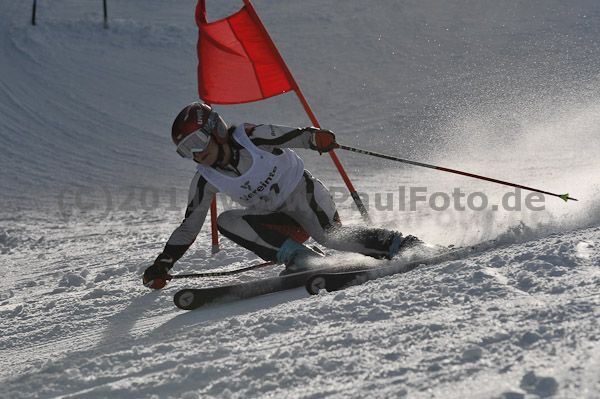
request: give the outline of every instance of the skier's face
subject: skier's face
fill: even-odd
[[[193,158],[195,162],[203,164],[209,166],[213,165],[217,159],[218,153],[218,146],[215,140],[210,140],[209,144],[203,151],[194,153],[194,158]]]

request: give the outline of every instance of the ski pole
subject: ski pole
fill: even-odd
[[[390,160],[404,163],[452,173],[496,183],[518,188],[562,198],[566,202],[569,200],[578,201],[578,200],[569,196],[569,194],[557,194],[517,184],[495,179],[474,174],[452,169],[414,161],[407,160],[392,156],[343,145],[339,145],[340,149]]]
[[[265,267],[275,264],[272,262],[267,262],[237,269],[228,271],[210,271],[201,273],[183,274],[172,275],[172,279],[197,278],[215,277],[231,275],[241,273],[247,271]]]

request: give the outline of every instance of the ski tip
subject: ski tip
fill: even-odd
[[[569,196],[568,192],[567,194],[560,195],[558,196],[566,202],[568,202],[568,200],[577,201],[578,201],[577,199],[570,197]]]

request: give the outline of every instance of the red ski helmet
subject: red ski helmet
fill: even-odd
[[[228,130],[226,124],[216,111],[206,104],[202,104],[198,102],[194,102],[185,107],[177,116],[172,126],[172,140],[177,147],[187,137],[191,134],[199,131],[207,136],[207,138],[214,138],[218,143],[223,144],[227,142],[228,138]]]

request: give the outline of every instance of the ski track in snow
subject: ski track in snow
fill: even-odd
[[[282,268],[274,266],[226,277],[171,282],[163,291],[151,292],[141,285],[141,276],[182,218],[192,169],[172,152],[168,135],[173,116],[196,96],[194,0],[108,2],[110,30],[103,30],[100,7],[70,0],[38,3],[38,26],[29,26],[30,5],[0,0],[0,130],[2,203],[0,209],[0,337],[1,399],[40,398],[373,398],[590,399],[600,398],[600,234],[599,171],[600,131],[597,65],[600,13],[597,0],[508,2],[381,1],[365,9],[364,3],[307,0],[282,6],[254,0],[256,7],[324,126],[333,128],[345,144],[480,173],[578,197],[577,203],[546,197],[543,211],[435,210],[425,200],[409,210],[400,208],[399,189],[427,186],[427,193],[484,192],[492,205],[500,205],[507,188],[347,153],[339,155],[355,186],[361,191],[376,225],[414,234],[434,244],[463,246],[495,238],[494,247],[465,258],[375,280],[337,292],[310,297],[303,288],[189,312],[176,309],[171,298],[181,288],[233,283],[277,275]],[[262,261],[223,238],[219,254],[211,255],[206,227],[176,268],[175,273],[233,269]],[[296,99],[287,94],[260,103],[219,108],[227,120],[307,125]],[[309,168],[334,190],[344,224],[362,224],[328,158],[300,150]],[[210,20],[237,12],[242,2],[208,2]],[[377,263],[359,255],[337,255],[331,259]]]

